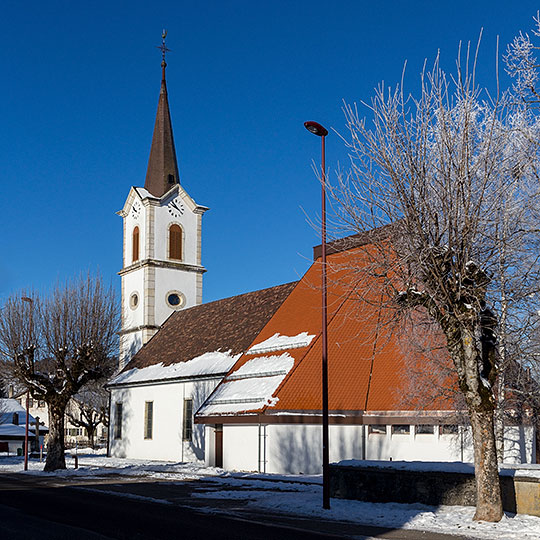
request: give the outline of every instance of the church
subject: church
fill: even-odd
[[[312,264],[301,280],[202,304],[203,272],[201,246],[202,218],[207,208],[196,203],[180,184],[167,92],[165,60],[163,56],[159,99],[144,188],[132,186],[120,215],[123,219],[123,265],[121,276],[122,327],[120,334],[120,372],[107,385],[110,392],[109,448],[111,456],[176,461],[194,461],[233,470],[279,473],[320,473],[322,465],[321,394],[321,248],[315,245]],[[441,400],[433,410],[411,410],[402,398],[408,373],[399,339],[384,322],[392,317],[391,311],[365,300],[376,291],[377,283],[355,283],[351,265],[362,264],[362,253],[370,243],[370,236],[358,235],[328,244],[328,331],[330,460],[357,459],[448,461],[473,461],[470,428],[448,402]],[[505,427],[505,461],[517,463],[536,461],[535,429],[531,422]]]

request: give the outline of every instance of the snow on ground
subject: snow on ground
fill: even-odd
[[[461,462],[423,462],[401,461],[375,461],[373,460],[367,461],[352,459],[348,460],[342,460],[337,464],[346,467],[370,467],[387,468],[399,470],[420,471],[431,471],[461,473],[474,474],[474,464]],[[500,475],[533,478],[540,478],[540,467],[536,464],[509,464],[505,463],[499,469]]]
[[[36,460],[30,460],[28,474],[55,476],[97,477],[113,474],[135,477],[145,476],[160,480],[176,481],[204,479],[206,485],[192,496],[208,500],[207,512],[220,512],[212,504],[211,499],[241,499],[247,501],[248,507],[258,510],[263,509],[274,513],[366,524],[377,526],[447,533],[482,539],[513,540],[537,540],[540,536],[540,518],[524,515],[508,514],[498,523],[473,522],[474,507],[449,506],[433,507],[419,504],[373,503],[335,499],[331,499],[331,510],[322,510],[322,483],[320,475],[279,475],[230,472],[196,463],[177,463],[115,458],[108,458],[102,454],[91,454],[85,449],[79,449],[79,469],[74,469],[74,460],[68,453],[67,470],[54,473],[43,473],[43,464]],[[0,457],[0,472],[23,472],[23,463],[21,457]],[[110,491],[115,495],[129,497],[133,495]],[[156,500],[164,504],[172,504],[165,500]],[[136,494],[135,498],[144,498]]]

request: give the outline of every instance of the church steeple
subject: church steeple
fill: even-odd
[[[162,44],[158,47],[162,52],[162,77],[157,112],[144,188],[155,197],[160,197],[172,188],[175,184],[179,184],[179,176],[171,121],[168,101],[165,72],[166,65],[165,54],[169,50],[165,45],[166,30],[162,35]]]

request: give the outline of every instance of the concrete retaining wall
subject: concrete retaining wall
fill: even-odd
[[[331,496],[336,498],[351,499],[374,502],[420,503],[434,506],[443,505],[455,505],[474,506],[476,502],[476,491],[473,467],[461,464],[458,471],[449,471],[439,470],[433,471],[400,469],[398,463],[395,468],[375,466],[351,466],[332,464],[330,468],[331,482]],[[520,477],[518,471],[504,471],[500,477],[504,510],[508,512],[540,516],[540,478]]]

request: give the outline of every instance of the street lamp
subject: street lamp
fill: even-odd
[[[29,421],[29,390],[27,390],[26,399],[26,411],[25,434],[24,462],[24,470],[27,471],[28,469],[28,449]],[[30,322],[31,332],[32,334],[33,314],[33,299],[28,297],[22,297],[21,300],[30,304]]]
[[[326,252],[326,188],[325,151],[325,138],[329,132],[321,125],[316,122],[309,121],[304,123],[305,128],[312,133],[320,137],[322,142],[322,162],[321,169],[322,201],[321,220],[322,218],[321,234],[322,238],[321,247],[322,277],[322,417],[322,423],[323,429],[322,436],[323,442],[322,446],[323,460],[323,509],[330,509],[329,456],[329,425],[328,402],[328,369],[327,346],[327,285]]]

